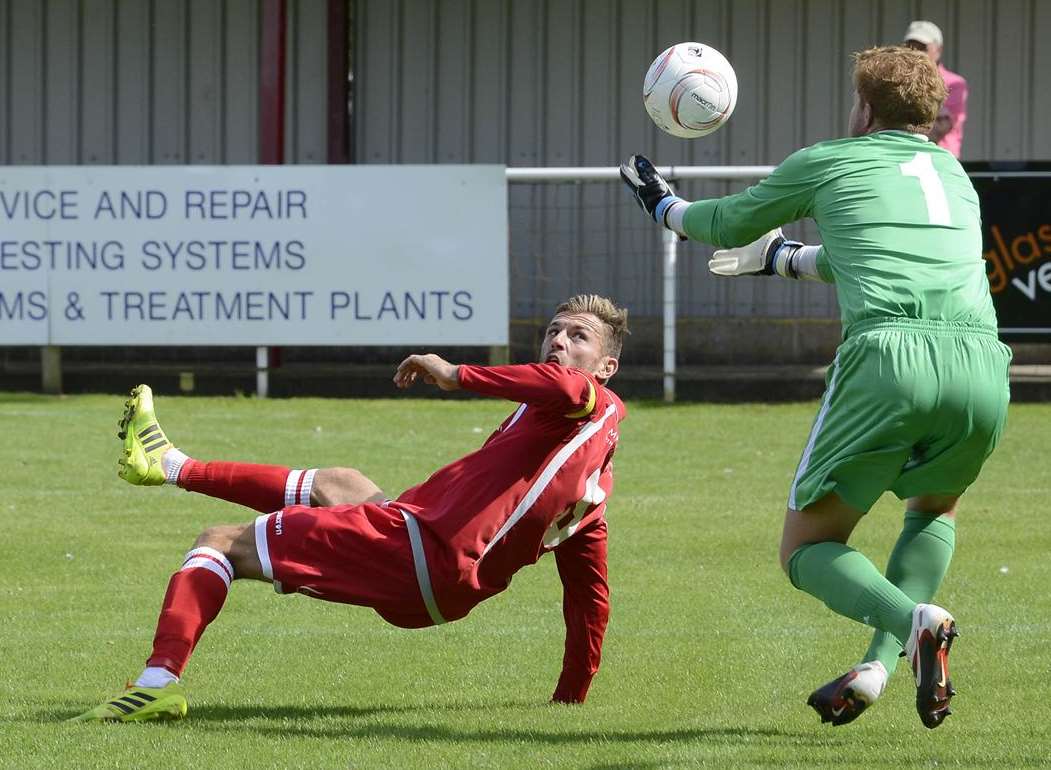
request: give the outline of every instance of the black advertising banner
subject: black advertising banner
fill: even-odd
[[[1051,336],[1051,164],[965,164],[980,198],[983,228],[983,249],[993,299],[1002,335],[1020,340]]]

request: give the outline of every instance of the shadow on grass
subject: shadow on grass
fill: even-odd
[[[369,705],[204,705],[196,706],[190,703],[189,720],[222,723],[227,726],[254,719],[283,720],[281,721],[319,719],[356,719],[382,715],[393,715],[417,712],[436,712],[444,714],[479,711],[490,712],[506,709],[521,711],[533,709],[537,710],[550,708],[549,704],[531,700],[497,702],[445,702],[404,705],[383,704]],[[295,732],[297,728],[290,726],[290,731]]]
[[[422,711],[434,711],[449,712],[498,709],[505,708],[521,709],[541,706],[534,701],[474,704],[466,703],[394,705],[197,705],[191,701],[188,719],[188,723],[221,723],[235,729],[243,722],[260,719],[286,721],[295,720],[334,719],[351,720],[387,714],[392,715]],[[82,713],[88,707],[84,704],[67,700],[55,702],[51,708],[43,709],[9,721],[28,723],[51,723],[64,721]]]
[[[530,701],[521,702],[424,704],[409,706],[380,705],[370,706],[204,706],[191,709],[189,718],[197,729],[221,731],[242,731],[282,738],[304,737],[328,740],[343,739],[387,738],[414,742],[431,741],[454,743],[499,743],[518,741],[556,745],[588,744],[596,742],[631,743],[690,743],[700,741],[730,744],[767,740],[800,744],[830,745],[828,734],[788,731],[772,728],[726,727],[691,727],[632,730],[605,729],[556,731],[524,728],[469,729],[442,724],[397,724],[368,717],[421,712],[452,714],[459,712],[496,712],[502,709],[516,710],[549,709],[549,704]],[[259,724],[258,719],[280,721],[280,724]],[[310,721],[317,718],[334,720],[320,724]],[[365,723],[353,723],[358,719],[365,719]]]
[[[407,713],[432,708],[428,706],[416,705],[360,705],[337,705],[325,706],[303,705],[262,705],[258,706],[236,705],[206,705],[196,706],[191,704],[188,718],[195,722],[236,723],[254,719],[281,720],[343,719],[351,720],[380,715]]]
[[[733,745],[770,742],[828,746],[840,742],[826,733],[789,731],[773,728],[728,727],[675,727],[655,729],[597,729],[556,731],[524,728],[471,729],[440,724],[396,724],[382,717],[425,712],[435,715],[474,712],[520,711],[550,709],[548,704],[534,701],[479,702],[461,702],[402,705],[191,705],[186,723],[162,723],[175,729],[181,727],[212,732],[246,732],[278,738],[301,737],[327,740],[366,739],[392,739],[412,742],[427,741],[464,744],[522,742],[559,746],[600,742],[623,743],[687,744],[700,742]],[[68,709],[69,704],[64,702],[51,709],[37,712],[23,721],[51,723],[67,719],[80,711]],[[596,770],[619,770],[619,764],[597,766]]]

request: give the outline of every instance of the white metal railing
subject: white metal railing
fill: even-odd
[[[663,249],[662,289],[663,331],[663,395],[666,402],[675,401],[676,377],[676,272],[678,237],[674,232],[661,228]],[[620,181],[619,167],[562,167],[510,168],[506,170],[507,183],[576,182],[591,182]],[[656,170],[668,180],[739,180],[760,179],[769,175],[774,170],[774,166],[732,166],[710,167],[686,166],[664,166]]]

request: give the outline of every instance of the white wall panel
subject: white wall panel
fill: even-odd
[[[8,79],[7,121],[9,133],[4,162],[11,164],[30,164],[43,162],[45,154],[45,52],[42,42],[46,37],[45,20],[47,8],[34,0],[8,0],[8,38],[3,42],[9,68]]]
[[[258,158],[258,70],[259,0],[0,0],[0,105],[5,113],[0,123],[0,164],[130,164],[251,163]],[[290,6],[305,5],[314,22],[309,35],[322,31],[322,44],[299,45],[301,53],[311,61],[310,86],[324,92],[324,2],[320,0],[290,0]],[[324,140],[325,126],[324,101],[318,112],[316,96],[305,98],[309,127]],[[314,62],[321,56],[322,75],[319,79]],[[316,140],[307,152],[316,154]]]
[[[206,164],[223,155],[224,129],[223,97],[225,89],[223,67],[224,35],[226,22],[224,5],[213,0],[189,0],[185,9],[187,34],[186,89],[187,115],[194,116],[192,120],[186,120],[186,137],[188,154],[184,162],[190,164]]]
[[[287,163],[321,164],[327,161],[327,21],[325,0],[289,0],[288,5],[288,22],[285,159]]]
[[[256,163],[259,157],[258,124],[259,105],[257,77],[259,62],[260,20],[257,0],[228,0],[224,4],[225,37],[222,54],[223,90],[222,94],[224,139],[221,155],[213,161],[234,164]]]
[[[115,0],[84,0],[79,20],[80,38],[78,67],[79,77],[76,99],[80,114],[80,135],[72,137],[78,142],[71,161],[87,164],[116,164],[116,131],[119,118],[115,109],[116,75],[117,70],[116,19],[117,5]],[[93,19],[93,23],[84,25],[83,16]]]
[[[152,162],[151,148],[153,144],[151,110],[152,64],[152,33],[153,17],[151,3],[134,0],[118,0],[116,27],[115,71],[116,87],[111,96],[103,93],[93,95],[94,99],[112,101],[115,124],[116,142],[114,164],[146,164]]]
[[[77,162],[79,140],[83,128],[78,107],[81,80],[80,59],[81,40],[79,35],[80,9],[76,0],[54,0],[43,6],[45,49],[43,103],[44,108],[43,133],[45,163],[66,164]]]

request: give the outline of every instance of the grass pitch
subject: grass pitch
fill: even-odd
[[[220,617],[206,633],[188,669],[189,718],[179,724],[70,726],[61,721],[111,696],[142,668],[166,581],[199,531],[208,525],[249,521],[252,511],[171,489],[133,489],[115,477],[121,397],[0,396],[0,570],[0,767],[13,767],[658,768],[702,766],[1045,767],[1051,756],[1051,541],[1047,520],[1051,486],[1051,405],[1015,405],[1003,443],[961,508],[957,554],[938,601],[955,612],[963,634],[953,651],[954,715],[937,731],[923,729],[913,709],[914,688],[905,665],[898,668],[884,697],[856,723],[842,728],[823,727],[804,701],[809,692],[859,659],[870,634],[789,586],[776,561],[786,491],[816,406],[631,405],[616,463],[617,485],[609,509],[612,612],[602,669],[584,707],[548,706],[562,656],[561,590],[551,556],[517,574],[512,587],[455,624],[421,631],[397,630],[366,609],[276,595],[266,584],[236,584]],[[158,414],[175,443],[196,457],[306,465],[354,465],[394,494],[479,444],[511,406],[496,402],[187,399],[159,397]],[[900,526],[901,504],[886,496],[859,528],[853,544],[884,565]]]

